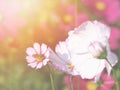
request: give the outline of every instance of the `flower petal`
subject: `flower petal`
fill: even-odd
[[[70,59],[70,53],[69,53],[66,45],[65,42],[59,42],[59,44],[57,44],[55,50],[58,54],[58,55],[61,59],[66,60],[66,61]]]
[[[28,63],[34,62],[35,60],[35,58],[31,56],[26,56],[26,59]]]
[[[118,61],[118,60],[117,56],[113,53],[109,51],[108,50],[108,54],[107,58],[113,67]]]
[[[41,54],[44,54],[45,53],[47,49],[47,45],[43,43],[42,44],[40,50],[41,48]]]
[[[101,73],[105,66],[105,61],[104,60],[92,59],[87,59],[89,60],[85,60],[85,62],[81,64],[79,64],[79,68],[78,69],[82,78],[91,79],[93,78],[100,73]]]
[[[43,63],[44,67],[46,65],[49,60],[50,59],[44,59],[42,63]]]
[[[52,51],[54,50],[48,49],[50,50],[50,54],[49,58],[51,62],[55,67],[56,68],[60,70],[64,71],[66,67],[65,67],[67,64],[68,63],[63,60],[65,59],[61,59],[57,54]]]
[[[46,58],[48,58],[50,54],[49,50],[47,50],[44,55],[45,55]]]
[[[43,66],[41,61],[40,64],[39,62],[36,68],[37,69],[42,67]]]
[[[33,48],[34,46],[34,48],[38,55],[39,53],[40,55],[40,47],[39,43],[34,43]]]
[[[30,48],[27,48],[26,53],[31,56],[37,53],[35,51],[32,47],[28,47]]]
[[[35,63],[30,63],[27,65],[31,67],[34,68],[37,66],[37,62],[33,62]]]

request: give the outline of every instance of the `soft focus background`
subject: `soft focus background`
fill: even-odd
[[[46,71],[46,67],[41,68],[43,69],[37,70],[33,69],[27,66],[27,63],[25,59],[26,55],[26,48],[32,46],[34,42],[45,43],[54,50],[55,45],[60,41],[64,40],[67,36],[67,31],[72,30],[83,22],[89,20],[98,20],[104,23],[110,27],[111,29],[110,46],[112,51],[114,51],[120,59],[120,0],[0,0],[0,90],[51,90],[51,87],[49,75],[48,71]],[[65,81],[65,73],[60,72],[58,71],[54,71],[53,75],[54,79],[54,82],[55,90],[68,90],[68,88]],[[120,87],[120,63],[118,60],[118,64],[114,67],[115,71],[111,73],[113,77],[115,81]],[[88,90],[96,90],[92,88],[95,86],[91,84],[88,86],[93,89],[87,89]],[[111,90],[117,90],[116,84],[115,84]],[[85,89],[81,89],[81,90],[85,90]]]

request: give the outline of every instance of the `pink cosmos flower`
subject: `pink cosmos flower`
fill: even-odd
[[[32,47],[27,48],[26,52],[27,54],[26,59],[28,63],[28,67],[29,66],[33,68],[37,68],[35,69],[41,68],[41,67],[46,65],[48,63],[49,59],[49,51],[46,44],[43,44],[39,45],[38,43],[34,43],[33,45],[33,49]]]
[[[106,74],[102,74],[101,76],[101,80],[102,82],[99,88],[97,89],[100,90],[113,90],[113,85],[114,87],[115,82],[114,78],[111,76]]]
[[[120,30],[118,28],[112,27],[111,29],[110,42],[110,46],[112,50],[116,50],[116,49],[120,48],[120,41],[119,43],[120,35]]]
[[[97,84],[91,80],[83,79],[79,76],[74,76],[73,79],[73,86],[74,90],[97,90]],[[65,78],[65,83],[68,88],[68,90],[72,90],[71,87],[71,76],[70,75],[66,75]]]
[[[56,45],[56,50],[55,48],[56,53],[50,55],[50,57],[54,66],[55,66],[59,69],[69,74],[74,75],[79,75],[84,79],[92,79],[94,78],[96,82],[98,80],[104,68],[106,68],[108,72],[109,75],[113,66],[117,63],[117,59],[118,60],[116,55],[110,51],[109,43],[108,42],[110,35],[110,31],[109,27],[108,27],[103,24],[96,21],[92,22],[88,21],[84,23],[77,28],[76,27],[73,31],[69,31],[69,35],[67,39],[65,41],[61,42],[58,42],[60,43]]]
[[[82,0],[87,7],[94,13],[103,18],[110,23],[114,23],[115,22],[119,19],[120,19],[120,4],[119,0],[90,0],[92,1],[86,0]],[[113,14],[114,13],[116,14]]]
[[[62,16],[61,19],[61,24],[60,22],[59,26],[61,29],[62,30],[68,30],[66,31],[71,30],[75,27],[79,25],[85,21],[87,21],[89,19],[87,15],[88,14],[82,13],[84,12],[77,11],[77,15],[75,15],[75,6],[73,5],[69,5],[71,6],[65,7],[64,11],[65,9],[65,11]],[[75,19],[76,19],[76,20],[75,21]]]

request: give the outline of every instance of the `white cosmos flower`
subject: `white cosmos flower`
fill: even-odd
[[[106,68],[108,72],[109,75],[113,66],[117,63],[118,60],[116,55],[110,51],[109,42],[110,31],[109,27],[108,27],[103,24],[96,21],[92,22],[88,21],[84,23],[77,28],[76,28],[68,33],[69,36],[68,37],[65,41],[61,42],[58,42],[60,43],[56,45],[56,50],[55,48],[56,54],[55,52],[54,54],[51,49],[52,54],[50,56],[52,59],[52,63],[60,69],[70,74],[75,75],[79,75],[83,78],[90,79],[94,78],[97,80],[99,77],[104,68]]]
[[[71,55],[69,51],[66,46],[66,43],[64,42],[59,42],[59,44],[57,44],[55,49],[56,53],[55,53],[50,49],[49,48],[50,52],[50,59],[53,65],[58,69],[72,75],[78,75],[78,72],[75,70],[74,63],[72,63],[71,59]]]
[[[28,47],[26,50],[27,55],[26,58],[27,63],[28,61],[28,66],[32,67],[33,68],[39,69],[46,65],[47,65],[47,64],[49,61],[49,51],[47,45],[43,43],[40,45],[40,44],[35,42],[33,45],[33,47]]]

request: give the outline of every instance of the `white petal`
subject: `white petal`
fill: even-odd
[[[42,67],[43,66],[41,62],[39,63],[38,64],[36,68],[37,69]]]
[[[45,53],[47,49],[47,45],[43,43],[42,42],[41,49],[41,53],[44,54]]]
[[[27,48],[26,53],[31,56],[37,53],[35,51],[32,47],[28,47],[30,48]]]
[[[35,50],[39,55],[40,53],[40,47],[39,43],[34,43],[34,45],[33,45]]]
[[[87,38],[87,36],[86,37],[83,37],[84,36],[84,34],[78,36],[78,35],[71,35],[70,37],[68,37],[68,39],[66,40],[66,45],[67,45],[67,47],[69,49],[69,51],[74,53],[83,53],[83,52],[87,52],[88,51],[87,48],[90,42],[88,42],[88,39],[86,39]],[[87,41],[86,41],[87,40]]]
[[[70,53],[69,53],[67,48],[65,42],[58,42],[60,43],[56,45],[55,51],[56,51],[58,56],[64,60],[67,61],[70,59]]]
[[[112,68],[108,62],[106,60],[106,64],[105,64],[107,71],[108,75],[110,75]]]
[[[50,59],[44,59],[42,63],[43,63],[44,67],[46,65],[49,60]]]
[[[94,80],[95,84],[98,80],[99,81],[101,74],[102,73],[99,73],[95,76]]]
[[[44,53],[46,54],[44,54],[46,58],[48,58],[50,54],[49,49]]]
[[[85,60],[92,59],[93,57],[91,54],[87,53],[80,54],[76,54],[72,53],[71,56],[71,61],[70,62],[74,65],[81,65],[85,63]]]
[[[99,26],[100,30],[99,28],[100,32],[99,34],[103,35],[108,38],[110,37],[110,28],[107,26],[99,22],[95,21],[93,22],[98,28]]]
[[[31,67],[34,68],[37,66],[37,62],[33,62],[35,63],[30,63],[27,65]]]
[[[68,63],[69,62],[65,62],[63,58],[62,60],[57,54],[53,52],[53,50],[49,48],[50,52],[50,54],[49,58],[53,65],[61,69],[65,69],[65,67]]]
[[[80,64],[78,69],[81,74],[81,76],[82,78],[91,79],[93,78],[100,73],[101,73],[105,66],[105,64],[104,60],[90,59],[89,60],[85,60],[85,62],[81,64]]]
[[[26,56],[26,59],[28,63],[34,62],[35,60],[36,59],[32,56]]]
[[[108,52],[107,58],[108,60],[111,64],[113,67],[118,61],[118,60],[117,56],[113,53],[109,51]]]

